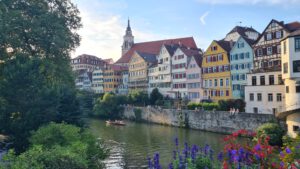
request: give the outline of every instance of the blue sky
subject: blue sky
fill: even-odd
[[[193,36],[199,48],[206,49],[212,40],[222,39],[235,25],[251,26],[261,33],[272,18],[285,22],[300,21],[300,0],[73,0],[81,12],[83,27],[79,32],[82,38],[81,45],[72,53],[72,57],[85,53],[95,55],[102,58],[113,58],[115,62],[121,55],[122,36],[124,35],[128,17],[130,18],[132,30],[135,37],[135,42],[149,41],[170,38]]]

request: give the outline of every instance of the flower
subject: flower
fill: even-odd
[[[255,145],[254,149],[257,151],[258,151],[262,150],[260,144],[256,144],[258,145]]]
[[[281,161],[280,164],[281,167],[284,167],[284,162]]]
[[[218,160],[221,161],[223,160],[223,153],[221,151],[218,155]]]
[[[291,153],[291,150],[287,147],[286,149],[286,153],[289,154]]]

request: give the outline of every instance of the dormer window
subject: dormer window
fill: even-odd
[[[277,31],[276,34],[276,38],[279,39],[282,37],[282,32],[281,31]]]
[[[211,51],[216,51],[217,50],[217,46],[212,46],[211,49]]]

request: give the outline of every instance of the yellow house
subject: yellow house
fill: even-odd
[[[137,90],[138,91],[142,91],[147,92],[148,88],[148,68],[157,62],[156,59],[156,55],[152,54],[135,51],[131,58],[129,62],[129,92]]]
[[[123,77],[122,76],[122,72],[128,70],[128,68],[123,66],[111,64],[105,67],[103,75],[104,85],[104,91],[105,93],[108,92],[118,93],[117,88],[118,90],[118,86],[122,84]]]
[[[231,82],[230,75],[230,67],[229,54],[231,49],[233,45],[233,41],[227,41],[223,40],[217,41],[214,40],[205,52],[202,62],[202,79],[203,83],[204,99],[210,99],[216,102],[216,101],[220,100],[224,100],[232,98]]]

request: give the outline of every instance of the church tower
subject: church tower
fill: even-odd
[[[122,53],[122,57],[128,50],[130,50],[134,43],[134,35],[133,37],[130,25],[130,21],[128,18],[128,23],[126,31],[124,36],[123,37]]]

